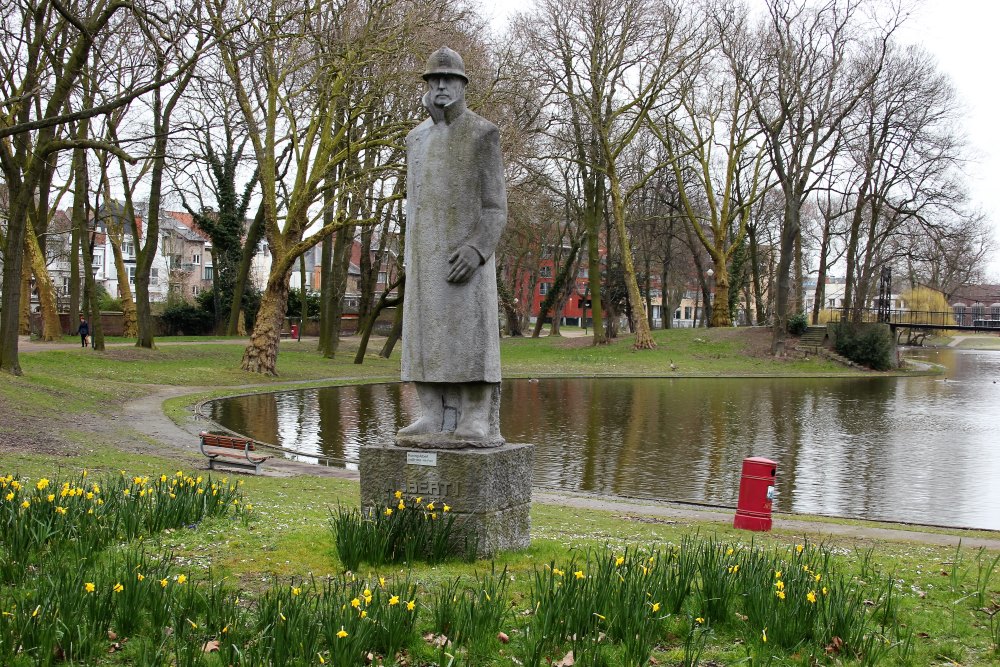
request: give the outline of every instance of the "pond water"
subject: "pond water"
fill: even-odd
[[[502,432],[507,441],[535,443],[535,486],[735,506],[743,457],[763,456],[778,462],[776,511],[995,529],[1000,527],[1000,352],[929,350],[911,356],[946,365],[945,375],[901,378],[668,378],[507,380],[502,389]],[[229,429],[304,453],[342,458],[352,468],[362,442],[388,442],[416,411],[416,397],[408,385],[382,384],[294,391],[226,399],[209,404],[211,418]]]

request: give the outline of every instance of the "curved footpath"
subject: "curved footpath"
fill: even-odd
[[[779,514],[774,517],[773,528],[818,542],[829,536],[918,543],[947,546],[983,547],[1000,552],[1000,534],[990,531],[966,531],[959,528],[943,529],[951,532],[929,532],[916,525],[901,527],[897,523],[884,526],[802,520],[792,515]],[[631,517],[646,517],[655,521],[700,521],[731,525],[734,511],[728,508],[715,508],[663,501],[624,498],[537,488],[532,495],[535,502],[579,509],[608,511]],[[163,446],[191,454],[198,454],[198,432],[212,427],[212,423],[197,417],[189,418],[183,426],[179,426],[164,414],[163,405],[165,400],[206,391],[206,387],[157,386],[153,393],[125,405],[123,415],[131,427]],[[279,476],[308,475],[358,479],[358,472],[282,459],[271,459],[265,466],[265,474]],[[50,350],[56,348],[74,348],[76,344],[48,343],[40,344],[21,340],[18,347],[23,351]],[[982,537],[991,532],[997,537]],[[162,344],[186,344],[179,342]]]

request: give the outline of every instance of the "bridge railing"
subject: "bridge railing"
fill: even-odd
[[[1000,319],[995,319],[985,316],[992,313],[967,311],[963,313],[951,311],[895,310],[888,311],[888,323],[911,326],[918,326],[923,325],[942,328],[955,327],[964,327],[982,329],[993,329],[1000,330]],[[866,308],[861,311],[861,322],[876,322],[883,321],[878,310],[873,308]],[[843,311],[837,310],[830,313],[830,321],[840,321],[844,315]],[[884,310],[881,315],[885,315]]]

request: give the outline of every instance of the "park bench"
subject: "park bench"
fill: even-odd
[[[253,454],[255,448],[253,439],[248,438],[201,432],[200,437],[200,452],[209,459],[209,469],[214,469],[215,464],[220,464],[260,472],[260,466],[271,456],[257,456]]]

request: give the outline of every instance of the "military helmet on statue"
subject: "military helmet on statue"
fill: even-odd
[[[443,76],[449,75],[458,77],[468,83],[468,77],[466,76],[464,62],[460,54],[446,46],[443,46],[432,53],[428,59],[425,71],[421,77],[425,80],[434,75]]]

